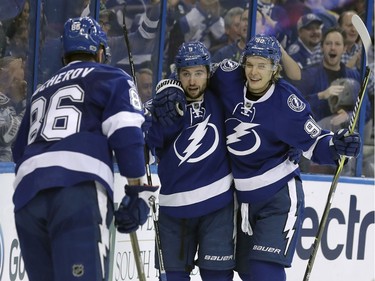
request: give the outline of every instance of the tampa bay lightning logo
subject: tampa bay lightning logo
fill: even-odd
[[[187,131],[191,131],[190,135],[185,129],[184,134],[180,134],[177,138],[174,143],[174,150],[176,155],[180,161],[179,166],[185,162],[190,163],[195,163],[200,161],[204,159],[213,153],[216,149],[219,143],[219,136],[217,127],[212,123],[209,122],[211,115],[209,115],[206,119],[201,122],[194,125],[188,128]]]
[[[233,113],[234,118],[229,118],[224,122],[226,122],[227,136],[226,142],[228,151],[232,154],[239,156],[249,155],[257,151],[261,144],[261,140],[258,134],[255,129],[260,124],[252,123],[255,115],[256,109],[246,104],[244,107],[243,103],[239,103],[236,107]]]
[[[304,110],[306,106],[306,104],[302,101],[294,94],[293,94],[289,96],[287,101],[288,105],[293,111],[300,112]]]
[[[1,224],[0,226],[0,280],[2,280],[2,277],[4,265],[5,254],[4,243],[3,232],[2,234]]]
[[[220,68],[225,72],[228,72],[233,70],[236,69],[239,65],[238,63],[229,59],[227,59],[223,60],[220,64]]]

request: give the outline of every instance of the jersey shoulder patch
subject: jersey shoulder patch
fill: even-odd
[[[294,111],[297,112],[301,112],[305,109],[306,105],[297,95],[293,94],[292,94],[288,97],[287,102],[288,106]]]
[[[224,59],[220,64],[220,69],[225,72],[227,72],[235,70],[237,68],[238,68],[239,65],[240,64],[230,59]]]

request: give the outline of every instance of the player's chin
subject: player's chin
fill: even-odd
[[[198,90],[200,89],[195,89],[197,90],[189,90],[186,92],[186,96],[191,99],[196,99],[200,97],[203,93],[200,91]]]
[[[255,94],[262,93],[267,89],[268,85],[268,83],[265,83],[261,80],[253,83],[248,83],[248,87],[251,92]]]

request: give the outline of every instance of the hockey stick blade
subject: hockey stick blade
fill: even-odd
[[[155,200],[156,198],[152,195],[149,199],[150,204],[152,209],[152,215],[154,224],[155,232],[155,239],[157,254],[158,254],[159,268],[160,280],[163,281],[167,281],[167,277],[164,265],[164,262],[162,249],[160,237],[160,233],[157,215],[156,205]]]
[[[350,122],[349,129],[349,133],[352,134],[355,129],[359,115],[358,113],[361,107],[366,91],[371,71],[369,67],[369,54],[372,43],[371,42],[371,38],[368,31],[366,26],[358,15],[352,15],[352,22],[359,35],[363,45],[364,49],[366,70],[365,75],[355,106]]]
[[[331,206],[337,186],[340,175],[344,166],[345,160],[345,156],[341,156],[330,187],[325,208],[323,212],[322,218],[319,225],[317,234],[315,237],[314,242],[312,246],[312,252],[310,255],[303,280],[303,281],[307,281],[310,279],[311,273],[318,250],[319,246],[326,224]],[[357,31],[363,43],[366,57],[366,71],[365,76],[360,89],[350,122],[349,127],[349,134],[353,133],[355,129],[359,115],[360,110],[365,96],[366,90],[370,75],[370,69],[368,66],[368,53],[371,46],[371,39],[366,27],[358,15],[353,15],[352,20],[353,24]]]
[[[368,57],[370,53],[370,49],[372,44],[371,42],[371,38],[367,29],[365,25],[361,19],[358,15],[353,15],[352,18],[352,22],[360,37],[365,50],[366,58],[366,65],[367,67],[369,63],[369,59]]]

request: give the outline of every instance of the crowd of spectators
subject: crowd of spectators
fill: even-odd
[[[101,0],[98,17],[98,21],[107,33],[111,50],[111,64],[118,67],[136,76],[138,87],[144,101],[151,97],[156,82],[157,65],[162,63],[163,77],[169,76],[174,70],[173,59],[180,44],[189,41],[202,41],[211,52],[213,62],[229,59],[238,61],[249,36],[249,0],[167,0],[166,31],[163,44],[159,44],[161,9],[160,0]],[[358,91],[358,85],[351,81],[340,80],[348,69],[360,77],[361,72],[363,49],[358,34],[351,23],[351,17],[355,14],[365,17],[365,0],[328,1],[322,0],[258,0],[257,5],[255,33],[273,35],[278,39],[283,51],[283,76],[298,87],[312,105],[316,116],[330,115],[328,123],[322,121],[322,126],[332,126],[342,108],[333,112],[330,103],[333,95],[340,103],[346,101],[344,120],[350,118],[354,99]],[[86,16],[96,16],[96,0],[69,0],[64,2],[43,1],[38,72],[38,82],[41,82],[62,66],[60,39],[63,24],[67,17]],[[19,0],[23,5],[19,14],[15,18],[4,20],[0,19],[0,58],[11,57],[20,61],[25,73],[23,78],[16,79],[27,82],[31,68],[28,64],[29,44],[31,22],[29,18],[30,8],[29,0]],[[374,87],[372,75],[369,82],[364,144],[373,148]],[[339,28],[345,31],[342,53],[333,47],[325,48],[324,39],[332,28]],[[0,89],[0,108],[3,117],[5,113],[3,108],[10,105],[11,93],[4,89]],[[326,61],[334,57],[339,60],[337,73],[327,70]],[[325,83],[319,75],[311,76],[313,71],[327,74],[328,79]],[[131,54],[135,73],[132,73],[129,57],[129,50]],[[159,46],[164,46],[163,58],[159,58]],[[124,40],[124,21],[129,41]],[[18,109],[13,111],[12,116],[20,116]],[[304,172],[313,172],[308,164]],[[5,118],[0,118],[0,129],[3,123]],[[314,86],[314,90],[307,88],[310,83]],[[374,176],[370,172],[366,171],[365,176]],[[12,108],[20,102],[12,101]],[[319,100],[319,106],[314,105],[314,100]],[[315,87],[325,84],[320,90]],[[368,162],[373,166],[373,157]],[[347,126],[347,122],[343,122],[342,126]]]
[[[29,56],[29,24],[30,4],[28,0],[23,2],[23,8],[15,18],[4,20],[0,19],[0,162],[12,162],[11,146],[17,134],[19,126],[25,112],[27,89],[27,77],[25,71]]]

